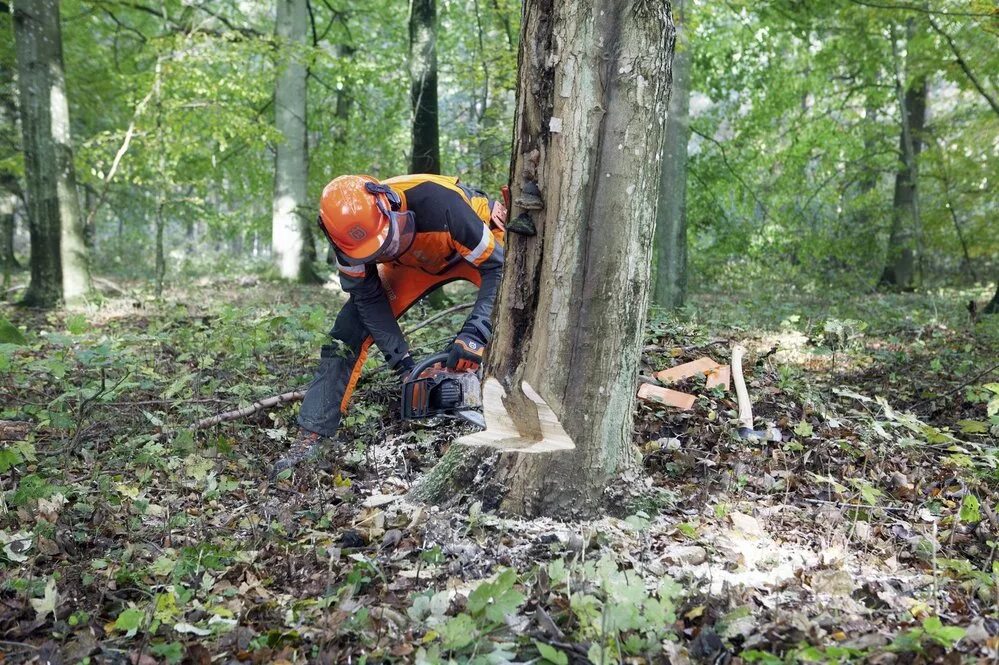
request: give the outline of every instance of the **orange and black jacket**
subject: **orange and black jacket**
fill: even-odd
[[[400,265],[418,269],[428,275],[428,292],[440,283],[439,277],[463,261],[479,270],[481,281],[476,301],[462,328],[463,332],[471,333],[485,342],[490,342],[492,312],[500,281],[504,259],[503,245],[489,228],[492,203],[484,193],[459,184],[458,178],[423,174],[393,177],[383,181],[401,196],[403,210],[413,211],[415,219],[415,237],[409,249],[386,266]],[[355,300],[362,322],[390,365],[394,366],[408,351],[408,345],[393,314],[375,265],[350,266],[338,255],[338,266],[342,287]]]

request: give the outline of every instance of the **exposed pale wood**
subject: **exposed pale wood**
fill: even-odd
[[[691,410],[697,398],[693,395],[678,391],[649,384],[643,384],[638,391],[638,397],[647,401],[651,401],[685,410]]]
[[[461,437],[456,442],[470,447],[483,446],[508,451],[528,453],[554,452],[574,449],[575,445],[548,404],[528,383],[524,382],[520,386],[527,401],[526,405],[512,403],[497,379],[489,376],[483,384],[483,409],[488,429]]]
[[[705,387],[711,389],[718,386],[722,386],[726,392],[730,389],[730,385],[731,371],[729,366],[721,366],[708,372]]]
[[[702,357],[693,361],[661,371],[656,374],[657,379],[665,383],[673,383],[701,374],[705,374],[722,366],[709,357]]]
[[[742,362],[746,349],[740,345],[735,345],[732,350],[731,364],[732,374],[738,402],[739,410],[739,422],[740,428],[753,429],[753,421],[752,406],[746,386],[743,373]]]

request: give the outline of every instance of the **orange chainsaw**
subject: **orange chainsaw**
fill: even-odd
[[[402,419],[407,420],[424,419],[438,417],[446,417],[460,419],[484,429],[485,421],[482,412],[482,393],[480,379],[477,373],[468,371],[457,372],[446,368],[448,353],[439,353],[425,359],[416,365],[403,383],[402,392]]]

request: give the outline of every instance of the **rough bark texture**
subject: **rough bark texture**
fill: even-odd
[[[27,189],[29,231],[31,238],[31,280],[24,298],[25,304],[46,307],[55,306],[63,296],[68,303],[80,300],[90,289],[90,279],[73,167],[68,105],[65,90],[58,0],[18,0],[14,5],[14,27],[17,57],[21,120]]]
[[[307,19],[306,0],[277,0],[276,32],[280,44],[275,99],[275,117],[276,127],[282,138],[276,147],[274,196],[272,210],[272,243],[276,266],[282,278],[300,281],[315,281],[315,275],[306,253],[307,231],[307,191],[308,157],[306,129],[306,105],[307,71],[302,59],[306,39]]]
[[[689,127],[690,79],[691,56],[689,35],[685,23],[685,0],[674,2],[676,26],[676,47],[672,63],[672,85],[663,146],[662,171],[660,181],[655,239],[656,269],[652,303],[663,308],[672,309],[683,305],[687,286],[686,193]]]
[[[411,172],[416,173],[426,173],[439,174],[441,167],[439,140],[437,74],[437,29],[436,0],[411,0],[409,25],[410,53],[411,103],[413,116]]]
[[[920,216],[918,184],[918,158],[922,148],[922,138],[926,121],[927,95],[927,83],[925,77],[921,77],[902,90],[903,76],[900,72],[897,77],[899,90],[900,122],[900,132],[899,149],[901,160],[895,179],[892,222],[890,232],[886,262],[880,281],[882,286],[904,290],[910,290],[915,287],[917,278],[917,246],[920,229]],[[910,23],[909,33],[913,29]]]
[[[651,0],[527,0],[524,5],[512,175],[513,217],[528,215],[537,229],[536,237],[508,234],[507,263],[497,309],[495,337],[486,369],[506,386],[512,408],[516,410],[521,379],[531,384],[553,409],[578,447],[574,451],[554,454],[512,455],[502,458],[496,476],[507,487],[503,507],[517,513],[582,517],[602,510],[611,480],[634,473],[635,459],[631,443],[636,376],[648,301],[652,242],[659,182],[663,127],[668,101],[673,34],[669,3]]]

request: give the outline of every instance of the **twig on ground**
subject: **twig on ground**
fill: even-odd
[[[908,406],[906,410],[911,410],[918,406],[935,401],[941,398],[946,397],[970,385],[980,379],[999,369],[999,363],[972,377],[966,381],[948,391],[916,402]]]
[[[266,409],[279,405],[301,400],[305,397],[304,391],[292,391],[259,400],[249,406],[201,419],[192,425],[190,429],[197,430],[224,422],[240,419]]]
[[[845,502],[807,498],[802,497],[801,500],[809,503],[829,505],[835,505],[844,508],[849,508],[871,510],[881,510],[908,513],[910,508],[888,506],[861,504]]]

